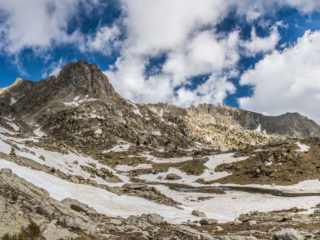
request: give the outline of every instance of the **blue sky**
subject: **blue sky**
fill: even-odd
[[[287,112],[299,112],[319,122],[320,88],[320,2],[315,0],[272,0],[268,1],[258,0],[201,0],[197,1],[189,0],[67,0],[63,1],[53,0],[0,0],[0,88],[11,85],[17,77],[38,81],[51,75],[57,75],[60,69],[68,62],[84,59],[91,63],[96,63],[121,95],[133,101],[153,103],[162,102],[177,104],[184,107],[205,102],[242,108],[267,114],[275,115]]]

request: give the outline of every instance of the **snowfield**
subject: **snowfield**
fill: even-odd
[[[248,157],[234,158],[232,153],[228,153],[226,154],[222,154],[218,155],[208,156],[209,160],[203,165],[208,168],[204,170],[204,173],[199,176],[192,175],[188,175],[180,170],[179,169],[170,167],[167,172],[163,172],[156,174],[150,174],[140,175],[139,178],[143,179],[150,182],[169,182],[164,180],[167,174],[171,173],[176,174],[183,179],[177,180],[170,180],[170,183],[175,183],[186,184],[190,186],[198,187],[200,186],[204,186],[203,184],[195,182],[197,179],[202,178],[207,181],[211,181],[228,176],[231,173],[225,172],[215,172],[215,168],[220,165],[244,160]],[[192,158],[190,157],[174,158],[161,160],[161,159],[153,157],[149,155],[145,155],[153,162],[160,163],[172,163],[183,162],[192,160]],[[158,180],[160,176],[163,180]]]
[[[264,212],[288,209],[295,207],[307,209],[308,212],[312,212],[312,208],[320,203],[320,196],[298,197],[282,197],[265,194],[251,193],[236,191],[228,191],[224,194],[214,194],[191,192],[181,192],[173,190],[166,186],[159,184],[165,182],[186,184],[195,187],[208,186],[194,182],[201,177],[207,181],[218,179],[229,175],[229,172],[215,172],[215,168],[221,164],[242,161],[247,157],[235,158],[232,153],[218,155],[208,156],[209,160],[204,164],[207,169],[199,176],[188,175],[176,168],[169,168],[168,172],[155,174],[140,175],[139,178],[149,181],[161,183],[153,186],[166,196],[173,199],[181,204],[181,209],[159,204],[143,198],[123,195],[119,196],[106,190],[88,185],[69,182],[44,172],[38,171],[4,160],[0,159],[0,168],[9,168],[20,177],[33,184],[48,191],[51,197],[59,201],[68,198],[72,198],[88,205],[103,214],[114,217],[118,216],[126,218],[131,215],[139,215],[145,213],[157,213],[161,215],[170,223],[180,223],[200,219],[190,214],[194,209],[205,213],[208,218],[213,218],[221,222],[233,221],[237,216],[253,211],[260,211]],[[94,180],[99,184],[104,184],[110,186],[121,186],[126,183],[132,183],[126,173],[131,170],[152,168],[152,164],[140,164],[136,166],[122,165],[117,165],[115,169],[101,164],[93,159],[76,153],[63,154],[34,147],[29,147],[23,144],[24,139],[14,137],[15,133],[0,127],[0,152],[10,154],[11,147],[5,140],[13,141],[21,150],[16,149],[16,155],[24,157],[49,167],[53,167],[69,175],[79,175],[85,178]],[[275,186],[254,184],[241,186],[269,188],[288,192],[299,193],[309,192],[320,193],[320,180],[308,180],[295,185],[287,186]],[[94,163],[97,169],[104,167],[120,178],[123,183],[110,183],[100,178],[91,178],[89,173],[81,169],[80,165],[89,167]],[[154,163],[178,163],[192,160],[192,157],[161,159],[146,153],[142,155]],[[107,151],[125,151],[129,149],[130,143],[119,141],[119,145]],[[170,173],[175,173],[183,178],[179,180],[171,181],[165,180],[165,176]],[[301,151],[308,151],[310,147],[297,143]],[[34,133],[39,137],[44,135],[38,128]],[[205,200],[199,202],[198,197],[210,197]],[[220,184],[213,184],[210,186],[225,186]],[[4,134],[11,134],[10,138]],[[227,184],[235,186],[241,185],[234,184]],[[35,142],[37,137],[32,138]],[[161,176],[161,181],[157,178]]]
[[[232,221],[242,213],[247,213],[251,211],[269,211],[287,209],[295,207],[309,209],[320,203],[320,197],[310,197],[290,198],[278,197],[260,194],[254,194],[239,192],[229,192],[223,195],[219,195],[196,193],[185,193],[172,190],[165,186],[160,185],[155,187],[162,193],[174,199],[182,204],[182,210],[176,208],[155,203],[139,197],[133,197],[124,195],[120,196],[102,189],[86,185],[72,183],[43,172],[33,170],[5,160],[0,160],[0,168],[7,168],[12,170],[15,174],[38,187],[46,190],[52,198],[60,201],[66,198],[70,198],[75,199],[93,208],[98,212],[114,217],[118,216],[126,218],[131,215],[139,215],[145,213],[157,213],[164,217],[167,222],[174,223],[182,223],[191,220],[199,219],[191,215],[191,211],[195,209],[206,213],[207,217],[216,219],[220,222]],[[193,201],[200,196],[211,196],[212,198],[201,202],[201,204],[197,201]]]

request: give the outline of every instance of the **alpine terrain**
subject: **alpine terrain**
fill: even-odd
[[[96,65],[82,61],[65,65],[57,77],[51,76],[39,82],[17,79],[13,85],[0,90],[0,238],[5,239],[234,239],[320,239],[320,140],[320,127],[313,121],[297,113],[288,113],[278,116],[267,116],[257,113],[229,107],[205,104],[183,108],[170,104],[154,104],[134,103],[121,97]]]

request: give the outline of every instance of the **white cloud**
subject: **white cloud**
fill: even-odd
[[[224,36],[217,34],[214,29],[215,25],[228,14],[228,4],[221,0],[216,1],[202,0],[196,3],[192,0],[157,0],[153,1],[141,0],[134,1],[123,0],[126,16],[124,22],[127,29],[127,38],[122,47],[121,55],[111,70],[105,72],[118,92],[125,97],[138,102],[174,102],[182,105],[198,103],[207,99],[211,102],[222,104],[224,99],[215,96],[224,96],[233,86],[221,73],[226,70],[234,67],[239,58],[237,42],[240,38],[237,31]],[[229,87],[215,87],[211,93],[204,93],[200,86],[190,92],[187,87],[191,78],[200,75],[211,75],[206,81],[213,78]],[[158,71],[151,75],[144,74],[150,58],[160,54],[164,54],[168,57]],[[218,89],[222,93],[217,93]],[[179,91],[175,92],[178,87]]]
[[[246,55],[253,56],[258,53],[264,53],[272,51],[280,38],[276,26],[270,28],[271,32],[269,36],[265,38],[258,37],[253,30],[251,41],[240,41],[238,30],[225,35],[216,33],[215,26],[228,14],[232,7],[237,6],[238,1],[208,0],[201,0],[196,3],[192,0],[155,0],[151,2],[147,0],[123,0],[123,6],[125,13],[124,23],[126,28],[127,38],[122,46],[121,56],[110,70],[105,72],[118,92],[125,97],[137,102],[172,102],[180,105],[195,104],[205,101],[212,103],[222,104],[227,94],[235,91],[233,84],[226,77],[237,75],[236,65],[240,57],[240,47]],[[163,53],[167,58],[161,67],[153,74],[145,74],[149,59]],[[192,90],[187,87],[191,78],[202,75],[209,75],[204,84]],[[199,92],[203,86],[212,90],[205,93]],[[249,1],[245,2],[248,10],[250,7]],[[215,86],[210,89],[209,84]],[[218,83],[223,87],[217,87]],[[175,92],[175,88],[180,90]]]
[[[299,112],[310,117],[320,123],[320,115],[319,111],[320,99],[320,31],[315,32],[306,31],[303,37],[299,38],[295,45],[281,52],[275,51],[256,64],[254,69],[249,70],[242,75],[240,83],[243,85],[251,85],[254,89],[254,93],[252,97],[242,98],[239,101],[241,107],[252,111],[265,112],[276,115],[286,112]]]
[[[68,21],[76,9],[79,0],[63,1],[65,2],[50,0],[30,0],[26,1],[12,0],[1,0],[0,8],[5,14],[7,16],[5,21],[0,30],[4,36],[4,42],[2,42],[2,48],[5,47],[4,51],[12,54],[17,53],[26,47],[37,48],[48,48],[54,41],[59,42],[63,42],[70,41],[73,37],[73,35],[68,35],[66,30]]]
[[[82,52],[99,52],[105,55],[109,55],[115,47],[119,44],[117,41],[117,37],[118,37],[120,33],[120,28],[116,25],[114,25],[110,27],[104,26],[99,26],[97,30],[93,35],[85,36],[83,38],[84,40],[80,43],[80,47],[79,47]]]
[[[66,61],[62,58],[60,58],[59,61],[55,62],[52,62],[46,70],[45,68],[44,74],[43,72],[42,77],[43,79],[48,77],[51,76],[56,76],[56,78],[59,74],[62,68],[66,63]]]
[[[69,24],[72,19],[77,19],[80,17],[85,17],[99,10],[100,0],[70,0],[66,1],[54,0],[27,0],[23,1],[15,0],[0,0],[0,16],[2,20],[0,27],[0,51],[12,55],[18,55],[23,49],[28,48],[33,49],[34,53],[40,55],[44,52],[62,44],[70,43],[84,51],[97,51],[110,53],[108,45],[115,37],[118,33],[118,29],[114,26],[109,28],[105,26],[99,26],[93,35],[85,35],[81,33],[80,29],[74,29],[70,33]],[[80,8],[84,10],[84,15],[79,16]]]
[[[256,30],[253,28],[251,32],[251,40],[249,41],[241,41],[240,45],[244,48],[244,55],[249,56],[254,56],[258,53],[265,53],[272,52],[275,48],[280,39],[280,35],[278,31],[277,26],[278,24],[275,25],[270,28],[270,35],[266,37],[258,37],[256,34]]]

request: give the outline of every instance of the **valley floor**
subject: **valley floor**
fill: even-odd
[[[72,198],[75,202],[94,213],[84,216],[85,222],[93,222],[95,216],[101,220],[105,216],[113,219],[111,225],[121,226],[133,216],[140,216],[150,225],[168,224],[167,236],[181,235],[181,237],[213,239],[218,236],[240,236],[267,238],[282,229],[294,228],[300,230],[291,234],[315,237],[320,236],[315,226],[319,223],[320,181],[316,178],[311,179],[305,174],[299,174],[299,181],[290,180],[291,175],[287,174],[288,181],[286,183],[274,168],[279,162],[282,168],[293,163],[300,165],[299,159],[308,158],[308,152],[316,150],[318,143],[292,141],[281,147],[291,149],[285,158],[278,157],[279,146],[245,152],[212,154],[196,156],[192,155],[195,150],[186,151],[184,156],[163,157],[163,149],[138,149],[125,141],[103,153],[111,158],[109,164],[70,150],[58,152],[46,147],[40,147],[43,135],[40,130],[28,138],[18,137],[17,133],[6,129],[0,129],[0,163],[1,175],[3,179],[7,176],[15,181],[3,183],[5,188],[15,188],[15,182],[26,181],[31,187],[16,188],[32,196],[33,188],[42,188],[52,200],[61,203]],[[6,215],[0,222],[1,234],[9,233],[14,234],[18,232],[17,228],[27,227],[25,221],[18,222],[15,230],[8,227],[9,222],[16,218],[6,211],[8,204],[13,208],[18,207],[22,214],[38,224],[41,230],[46,233],[47,239],[56,239],[49,233],[55,227],[51,226],[62,219],[55,220],[45,213],[40,217],[20,203],[11,201],[6,194],[2,192],[0,210]],[[96,229],[86,230],[86,226],[79,225],[75,228],[67,221],[57,227],[68,236],[67,231],[72,236],[88,236],[92,234],[102,239],[107,236],[108,229],[101,230],[96,222]],[[136,223],[133,231],[152,238],[152,232],[147,226],[140,226]],[[274,157],[263,163],[257,162],[257,157],[266,151]],[[242,169],[247,169],[248,182],[236,182]],[[123,156],[116,164],[112,159]],[[122,228],[123,234],[128,231]],[[119,231],[116,235],[120,237]]]

